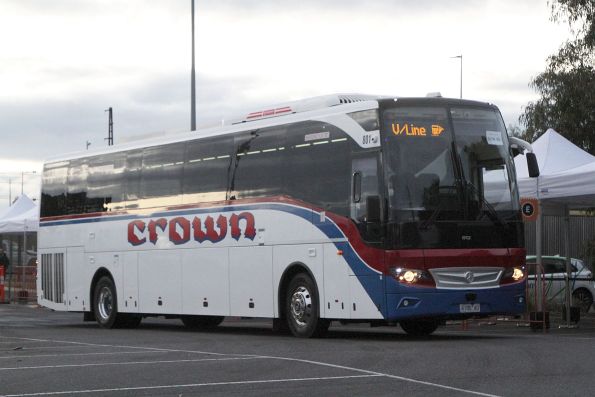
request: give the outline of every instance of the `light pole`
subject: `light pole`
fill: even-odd
[[[463,69],[463,54],[451,57],[452,58],[456,58],[460,59],[460,97],[462,100],[462,87]]]
[[[192,50],[191,73],[191,131],[196,131],[196,117],[195,80],[195,51],[194,28],[194,0],[191,0],[191,18]]]

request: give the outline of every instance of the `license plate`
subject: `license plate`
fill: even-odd
[[[460,304],[459,307],[460,313],[477,313],[481,311],[480,305],[481,304],[478,303],[474,304]]]

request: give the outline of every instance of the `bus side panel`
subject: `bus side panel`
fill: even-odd
[[[66,249],[66,258],[65,262],[66,270],[66,289],[65,293],[67,301],[67,310],[72,311],[80,311],[84,310],[84,303],[88,303],[87,276],[87,272],[84,251],[84,247],[70,247]]]
[[[138,257],[139,301],[139,312],[151,314],[178,314],[182,312],[181,257],[179,250],[163,250],[161,251],[153,250],[139,252]]]
[[[122,276],[122,286],[123,284],[122,292],[119,296],[118,310],[122,312],[130,312],[135,313],[139,311],[138,282],[138,252],[124,252],[121,254]]]
[[[264,317],[274,318],[273,303],[274,298],[273,289],[272,254],[273,250],[271,246],[255,246],[251,247],[229,248],[229,288],[231,312],[231,316]]]
[[[181,254],[182,258],[182,313],[193,315],[230,315],[229,286],[229,267],[228,248],[198,248],[200,249],[183,250]]]
[[[274,292],[273,296],[274,302],[274,317],[279,318],[280,309],[284,310],[284,308],[279,308],[279,291],[281,279],[285,271],[290,265],[299,264],[306,266],[310,271],[318,288],[319,295],[324,297],[323,268],[323,246],[320,244],[300,244],[298,245],[283,245],[275,246],[273,250],[273,280]],[[321,298],[319,312],[324,314],[324,304]]]
[[[350,319],[350,312],[351,298],[350,300],[349,274],[351,270],[344,259],[339,253],[337,248],[334,244],[330,243],[324,245],[323,253],[324,257],[324,290],[323,301],[325,306],[324,317],[328,318],[345,319]]]
[[[351,302],[350,308],[350,319],[383,319],[384,317],[381,311],[382,307],[377,307],[373,300],[363,286],[361,282],[365,282],[367,286],[382,298],[384,295],[384,283],[381,275],[371,275],[359,276],[349,275],[349,286]]]

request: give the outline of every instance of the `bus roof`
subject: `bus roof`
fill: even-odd
[[[147,147],[240,132],[257,128],[262,128],[302,121],[310,120],[333,114],[348,113],[362,110],[378,108],[380,101],[398,101],[417,105],[421,104],[430,105],[454,105],[485,106],[489,104],[474,101],[436,97],[395,97],[359,94],[332,94],[283,103],[270,106],[264,106],[257,110],[251,111],[240,116],[232,117],[218,126],[179,133],[173,133],[163,136],[137,140],[107,147],[48,156],[43,163],[49,163]]]

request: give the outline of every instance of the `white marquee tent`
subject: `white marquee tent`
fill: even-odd
[[[539,178],[529,178],[525,156],[516,156],[515,161],[520,193],[521,197],[528,197],[539,198],[547,208],[558,207],[580,208],[589,207],[595,207],[595,157],[581,149],[550,128],[546,133],[533,142],[532,146],[539,165],[540,173]]]
[[[520,196],[539,199],[541,209],[539,213],[536,228],[536,254],[538,263],[541,263],[542,241],[542,223],[541,218],[542,214],[559,215],[565,216],[566,232],[563,236],[567,252],[569,245],[569,209],[595,207],[595,157],[576,146],[552,129],[548,130],[531,145],[536,156],[540,171],[540,176],[536,178],[530,178],[528,174],[527,165],[525,156],[517,156],[515,160]],[[571,300],[569,284],[570,274],[570,262],[567,258],[566,301],[567,326],[570,327],[570,312]]]
[[[11,207],[0,213],[0,233],[21,233],[27,231],[37,231],[39,222],[39,210],[38,205],[25,195],[21,195],[18,199]]]

